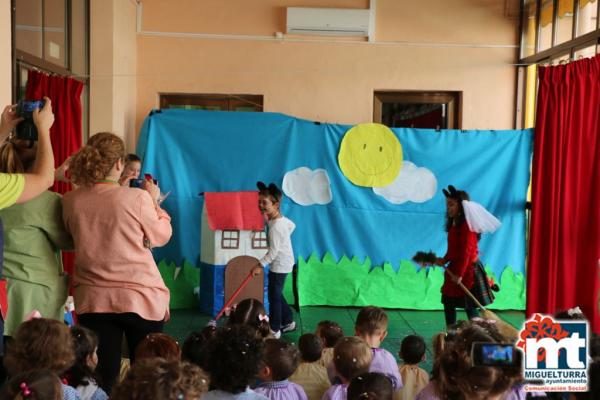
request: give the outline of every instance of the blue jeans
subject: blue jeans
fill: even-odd
[[[268,296],[270,311],[270,326],[273,331],[277,331],[281,330],[282,325],[287,325],[293,321],[293,314],[283,295],[283,290],[288,273],[277,273],[269,271],[268,274]]]

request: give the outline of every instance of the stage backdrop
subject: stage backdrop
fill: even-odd
[[[146,119],[141,131],[137,152],[143,159],[143,170],[158,179],[163,192],[172,192],[163,205],[172,218],[174,236],[166,247],[153,250],[177,302],[185,295],[190,299],[197,274],[191,270],[199,261],[201,212],[203,204],[202,192],[256,190],[256,181],[275,182],[280,188],[287,172],[287,190],[296,201],[285,197],[281,212],[297,224],[292,240],[299,268],[300,304],[305,305],[376,305],[396,308],[441,309],[440,288],[443,277],[441,268],[420,268],[409,261],[415,252],[432,250],[442,257],[446,250],[446,235],[444,231],[445,201],[441,189],[451,184],[470,193],[472,199],[482,204],[503,222],[497,233],[484,235],[480,242],[481,257],[488,270],[501,286],[493,309],[524,309],[525,301],[524,269],[525,261],[525,206],[530,167],[532,131],[479,131],[404,129],[392,129],[401,145],[403,156],[401,188],[384,196],[372,188],[353,185],[340,170],[338,156],[342,139],[351,126],[313,122],[275,113],[218,112],[189,110],[153,111]],[[184,267],[184,273],[174,277],[173,272],[177,266]],[[181,279],[191,280],[187,286]]]

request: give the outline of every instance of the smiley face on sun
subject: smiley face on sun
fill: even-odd
[[[402,163],[402,148],[400,142],[391,130],[384,125],[372,123],[366,123],[354,126],[347,132],[342,140],[338,157],[338,163],[344,175],[355,185],[369,187],[381,187],[389,185],[398,176]]]

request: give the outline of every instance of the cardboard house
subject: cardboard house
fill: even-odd
[[[200,287],[200,306],[202,312],[215,316],[263,255],[267,252],[268,245],[264,219],[258,208],[258,191],[240,191],[238,192],[205,192],[203,209],[201,218]],[[263,302],[268,308],[264,274],[252,279],[234,301],[236,303],[246,298],[255,298]]]

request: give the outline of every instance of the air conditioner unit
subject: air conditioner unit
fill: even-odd
[[[369,37],[370,9],[347,9],[287,7],[287,34],[314,35],[345,36],[354,36]]]

